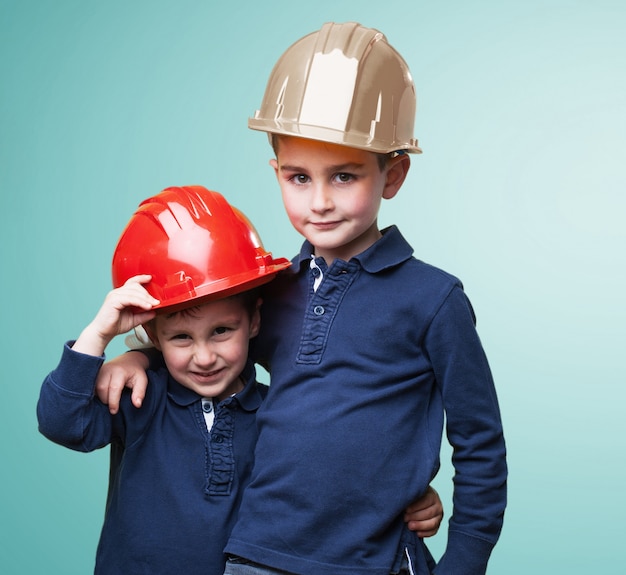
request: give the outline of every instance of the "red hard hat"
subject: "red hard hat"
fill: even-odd
[[[265,251],[258,235],[250,221],[238,210],[229,204],[222,195],[201,186],[169,187],[157,195],[142,202],[122,233],[113,256],[112,268],[113,284],[116,289],[132,277],[144,273],[153,277],[145,286],[148,292],[161,302],[156,308],[182,307],[197,299],[217,299],[253,288],[269,281],[280,271],[288,267],[291,263],[285,258],[274,259],[270,252]]]

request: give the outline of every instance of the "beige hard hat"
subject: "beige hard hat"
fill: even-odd
[[[272,70],[260,108],[248,122],[249,128],[276,134],[289,135],[324,141],[380,153],[386,153],[403,150],[408,152],[421,153],[417,140],[413,135],[416,101],[415,87],[408,66],[402,57],[388,42],[383,33],[353,22],[339,24],[327,23],[319,30],[303,37],[286,50]]]

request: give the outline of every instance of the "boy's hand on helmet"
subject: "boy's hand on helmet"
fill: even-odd
[[[142,284],[150,281],[151,275],[142,275],[131,278],[122,286],[108,293],[100,309],[93,320],[82,332],[72,347],[75,351],[90,355],[101,356],[109,342],[116,336],[126,332],[140,324],[153,318],[155,314],[152,308],[160,303],[146,291]]]
[[[160,301],[153,297],[142,285],[150,281],[151,275],[139,275],[131,278],[122,286],[109,292],[100,310],[92,322],[92,327],[101,337],[111,339],[117,335],[125,333],[137,326],[153,318],[155,314],[152,310],[153,306],[158,305]]]

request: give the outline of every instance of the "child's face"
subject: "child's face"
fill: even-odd
[[[242,300],[235,297],[218,300],[187,310],[170,315],[164,314],[156,317],[150,331],[155,347],[161,351],[168,369],[176,381],[202,396],[223,399],[243,389],[243,383],[239,378],[247,360],[249,339],[258,333],[260,320],[258,306],[252,316]]]
[[[379,168],[377,156],[373,153],[349,147],[289,136],[279,136],[276,153],[277,159],[270,162],[274,168],[281,188],[283,201],[289,218],[295,229],[314,245],[316,256],[321,256],[329,263],[338,258],[346,261],[370,247],[381,235],[377,223],[377,216],[382,198],[394,197],[404,179],[410,163],[407,156],[390,159],[384,169]]]

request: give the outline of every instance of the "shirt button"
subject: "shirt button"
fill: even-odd
[[[320,316],[324,314],[325,312],[324,306],[318,305],[314,307],[313,311],[315,315]]]
[[[209,413],[212,411],[213,407],[212,402],[210,401],[203,400],[202,403],[202,408],[205,413]]]

